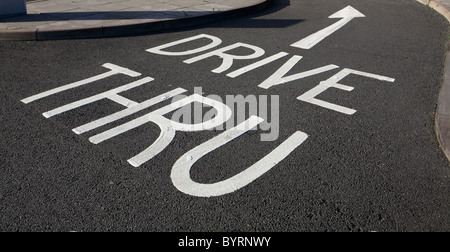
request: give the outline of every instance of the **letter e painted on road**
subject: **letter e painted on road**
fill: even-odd
[[[316,97],[320,94],[324,92],[331,87],[339,89],[346,91],[353,91],[355,87],[352,87],[337,83],[349,75],[353,74],[383,81],[391,82],[395,82],[395,79],[387,77],[369,73],[359,71],[346,68],[342,70],[336,74],[325,81],[320,82],[320,84],[304,94],[298,97],[297,99],[306,102],[313,104],[348,115],[352,115],[356,113],[356,110],[345,107],[317,99]]]

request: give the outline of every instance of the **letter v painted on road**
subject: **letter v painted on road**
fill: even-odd
[[[341,18],[341,20],[301,40],[291,45],[293,47],[304,49],[310,49],[343,27],[348,23],[355,18],[362,17],[366,16],[351,6],[347,6],[347,7],[337,12],[328,18]]]

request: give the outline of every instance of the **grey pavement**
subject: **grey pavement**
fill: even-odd
[[[2,141],[0,145],[0,225],[3,231],[163,231],[169,232],[194,231],[213,232],[220,231],[450,231],[450,190],[448,179],[449,164],[437,145],[432,116],[436,111],[437,95],[441,87],[448,23],[431,9],[414,1],[332,0],[277,0],[273,7],[261,13],[171,32],[116,39],[73,40],[33,42],[0,41],[1,66],[0,71],[0,111]],[[153,82],[122,94],[130,101],[142,102],[179,87],[191,94],[201,86],[205,95],[215,94],[222,98],[228,95],[280,96],[279,141],[261,143],[259,135],[266,132],[262,128],[244,135],[215,150],[197,162],[191,173],[192,182],[213,183],[231,178],[257,163],[298,130],[310,135],[298,149],[259,179],[238,191],[222,197],[198,198],[179,191],[172,182],[171,171],[177,160],[193,160],[188,151],[204,144],[222,134],[219,130],[204,132],[179,132],[170,147],[137,170],[126,161],[148,147],[162,132],[156,124],[150,123],[134,131],[98,145],[91,143],[90,137],[127,122],[132,121],[171,102],[164,98],[159,105],[88,134],[76,135],[72,128],[120,111],[125,107],[106,100],[48,119],[41,113],[73,101],[96,95],[147,76],[153,78]],[[340,84],[356,88],[351,93],[336,89],[320,95],[320,99],[359,110],[354,116],[348,116],[296,99],[339,70],[301,79],[288,85],[279,85],[268,90],[256,86],[297,56],[304,56],[289,75],[331,64],[344,68],[396,78],[394,84],[357,76],[349,77]],[[188,65],[184,61],[203,52],[177,57],[149,53],[148,49],[195,36],[205,34],[224,40],[219,48],[237,43],[248,43],[265,51],[265,55],[257,59],[236,62],[229,70],[220,74],[211,71],[222,62],[220,58],[205,59]],[[367,18],[355,20],[310,51],[294,48],[290,44],[335,22],[328,16],[350,3]],[[104,63],[114,64],[142,74],[140,78],[119,75],[29,104],[20,101],[26,97],[105,73]],[[227,73],[284,51],[288,56],[234,78],[227,77]],[[187,50],[204,46],[205,39],[172,49]],[[271,102],[267,112],[278,106]],[[246,53],[243,48],[235,53]]]
[[[123,26],[159,22],[169,20],[183,19],[197,17],[226,12],[256,5],[266,2],[265,0],[248,0],[244,1],[236,0],[27,0],[26,4],[27,10],[27,14],[17,16],[0,18],[0,39],[10,39],[29,40],[30,38],[29,34],[45,31],[69,30]],[[100,37],[95,33],[84,34],[84,37],[89,37],[93,34],[97,37]]]
[[[60,28],[77,28],[102,25],[117,25],[152,21],[156,20],[194,16],[232,9],[243,5],[243,1],[229,0],[32,0],[27,2],[27,15],[0,19],[0,29],[7,30],[51,29]],[[247,0],[244,5],[259,2],[258,0]]]
[[[445,17],[446,17],[449,22],[450,22],[450,0],[416,0],[419,2],[428,6],[432,8],[441,14]]]
[[[259,6],[271,2],[271,0],[248,0],[244,1],[238,0],[27,0],[27,15],[0,18],[0,40],[37,40],[111,37],[144,33],[199,24],[248,13],[247,12],[235,13],[231,11]],[[436,123],[437,135],[443,150],[450,161],[450,65],[450,59],[448,59],[445,71],[443,84],[436,116]],[[450,0],[417,0],[440,13],[450,21]],[[204,18],[227,12],[232,14],[213,19]]]
[[[436,0],[439,2],[447,6],[448,7],[450,7],[450,0]]]
[[[448,49],[446,62],[444,72],[443,83],[438,103],[438,107],[436,115],[436,133],[442,149],[450,161],[450,50]],[[450,0],[436,0],[432,1],[428,0],[418,0],[422,2],[424,1],[428,1],[423,4],[426,4],[440,13],[444,16],[450,21]]]
[[[438,106],[436,113],[436,119],[435,121],[437,138],[443,151],[446,155],[450,161],[450,50],[448,49],[444,72],[442,87],[439,97]],[[442,15],[450,22],[450,0],[416,0],[419,2],[432,8],[436,11]]]

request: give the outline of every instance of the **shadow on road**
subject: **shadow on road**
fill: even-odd
[[[5,18],[1,18],[0,22],[25,22],[53,21],[76,20],[84,21],[89,20],[110,20],[123,19],[127,20],[146,19],[156,19],[192,17],[210,14],[219,12],[221,11],[136,11],[108,11],[96,12],[58,12],[35,14],[30,14],[19,16]],[[258,17],[273,13],[290,6],[290,0],[274,0],[273,5],[267,9],[263,11],[240,18],[244,22],[227,22],[217,23],[217,25],[209,24],[215,27],[244,28],[284,28],[305,21],[300,19],[258,19]],[[32,0],[36,2],[40,0]]]

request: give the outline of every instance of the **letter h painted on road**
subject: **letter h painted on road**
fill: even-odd
[[[231,110],[224,104],[197,94],[194,94],[182,100],[149,113],[143,116],[94,136],[89,139],[93,144],[98,144],[123,133],[140,126],[146,123],[153,122],[159,126],[161,131],[159,138],[148,148],[128,161],[132,165],[137,167],[146,162],[165,149],[173,139],[176,131],[198,131],[212,129],[222,124],[228,120],[232,114]],[[135,102],[118,94],[120,93],[147,84],[155,80],[150,77],[145,77],[141,79],[96,95],[67,104],[43,113],[43,117],[50,118],[104,99],[108,99],[117,103],[125,107],[125,109],[75,128],[72,130],[77,134],[82,134],[119,120],[186,92],[187,90],[178,88],[140,103]],[[198,102],[215,108],[217,112],[215,117],[205,122],[193,125],[187,124],[182,124],[165,118],[164,115],[174,111],[184,106],[194,102]],[[111,71],[99,75],[37,94],[22,100],[23,103],[27,104],[44,98],[107,78],[117,74],[122,74],[132,77],[138,77],[142,74],[113,64],[107,63],[102,66]]]
[[[98,144],[145,124],[152,122],[158,125],[160,129],[160,136],[152,145],[139,154],[128,160],[131,165],[138,167],[148,161],[161,152],[173,141],[176,131],[200,131],[212,129],[227,122],[232,117],[232,111],[228,106],[219,101],[198,94],[194,94],[185,98],[151,112],[145,115],[91,137],[88,139],[94,144]],[[213,197],[228,194],[243,188],[270,170],[289,155],[307,139],[308,135],[300,131],[296,132],[265,157],[242,172],[229,179],[213,184],[202,184],[193,181],[190,176],[190,171],[193,165],[201,158],[242,135],[260,124],[265,120],[257,116],[252,116],[248,119],[234,128],[228,130],[186,153],[174,164],[171,174],[171,179],[174,186],[183,193],[199,197]],[[76,134],[80,135],[124,118],[188,91],[181,88],[178,88],[140,103],[131,100],[118,94],[120,93],[149,83],[155,80],[149,76],[144,78],[93,96],[67,104],[43,113],[47,119],[104,99],[108,99],[122,105],[125,109],[75,128],[73,130]],[[90,78],[66,85],[23,99],[22,102],[26,104],[40,100],[56,94],[98,81],[117,74],[123,74],[133,78],[141,76],[140,73],[115,65],[107,63],[102,66],[110,70],[110,71]],[[216,112],[215,117],[196,124],[184,124],[168,119],[164,116],[194,102],[200,103],[214,108]]]

